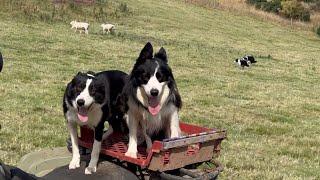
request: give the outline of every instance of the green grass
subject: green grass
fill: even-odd
[[[24,154],[47,147],[65,146],[65,140],[68,136],[62,111],[61,103],[65,85],[79,71],[117,69],[129,72],[141,49],[147,41],[151,41],[157,49],[161,46],[165,46],[184,104],[180,115],[183,121],[209,127],[228,129],[228,139],[222,142],[222,153],[219,158],[226,167],[220,179],[320,179],[320,157],[319,139],[320,125],[320,92],[319,88],[320,70],[320,40],[312,32],[295,30],[272,23],[263,21],[250,17],[236,15],[232,12],[205,9],[179,1],[133,1],[125,1],[132,10],[132,15],[112,20],[119,24],[114,35],[101,35],[98,21],[89,21],[92,26],[88,36],[71,31],[69,24],[60,21],[47,23],[11,17],[9,13],[0,13],[0,48],[5,58],[4,70],[0,75],[0,123],[2,127],[0,131],[0,160],[15,165]],[[233,65],[233,60],[248,53],[256,55],[258,63],[248,70],[241,70]]]

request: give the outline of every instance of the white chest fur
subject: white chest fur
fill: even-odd
[[[165,117],[161,112],[155,116],[153,116],[148,112],[145,110],[143,113],[143,117],[145,120],[146,124],[147,132],[150,136],[156,132],[163,128],[165,120],[162,118]]]
[[[147,131],[147,132],[150,136],[153,134],[166,127],[170,127],[168,125],[172,119],[171,116],[177,109],[173,104],[169,104],[163,107],[162,107],[161,111],[155,116],[153,116],[146,110],[143,111],[143,117],[146,123]]]

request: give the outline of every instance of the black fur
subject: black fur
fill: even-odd
[[[110,125],[112,126],[114,131],[122,132],[126,134],[129,132],[128,129],[127,124],[124,118],[124,117],[127,112],[129,108],[127,104],[127,98],[125,95],[121,94],[119,94],[116,100],[111,107],[112,109],[111,111],[113,112],[110,119],[109,120]]]
[[[251,55],[247,55],[243,58],[248,61],[252,64],[257,62],[253,56]]]
[[[249,64],[247,60],[243,59],[236,59],[235,62],[238,63],[240,62],[240,65],[243,69],[245,67],[249,67]]]
[[[119,110],[115,107],[117,98],[122,91],[125,84],[128,79],[128,75],[124,72],[113,70],[115,71],[106,71],[95,74],[94,72],[90,72],[84,73],[79,72],[72,80],[67,86],[63,100],[63,110],[65,115],[68,110],[67,106],[66,101],[70,104],[72,104],[72,100],[74,100],[83,90],[86,86],[87,79],[92,79],[92,82],[89,87],[89,93],[94,99],[96,103],[100,104],[104,104],[101,109],[103,113],[101,119],[98,124],[95,128],[95,138],[97,141],[101,141],[103,133],[104,126],[104,122],[108,121],[114,130],[122,129],[124,128],[119,127],[125,125],[125,123],[122,123],[123,118],[123,114],[116,111]]]

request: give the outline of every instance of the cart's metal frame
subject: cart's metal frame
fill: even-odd
[[[130,166],[139,171],[142,179],[146,171],[149,174],[156,174],[163,179],[185,179],[186,175],[192,179],[215,179],[223,169],[223,166],[215,159],[220,153],[222,140],[226,138],[227,135],[225,130],[210,129],[194,125],[184,123],[180,123],[180,128],[185,136],[172,139],[165,139],[161,141],[154,141],[152,148],[149,152],[146,152],[146,147],[142,145],[138,147],[138,158],[133,158],[125,156],[127,149],[128,138],[123,134],[115,132],[106,139],[102,144],[101,154],[105,155],[113,160],[128,167]],[[80,130],[79,145],[84,148],[90,150],[92,147],[94,133],[89,127],[81,127]],[[191,170],[186,168],[200,163],[210,163],[215,167],[205,169],[200,172],[196,170]]]

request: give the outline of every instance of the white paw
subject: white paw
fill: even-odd
[[[90,174],[95,173],[97,168],[96,169],[96,165],[95,167],[90,167],[88,166],[85,170],[85,174]]]
[[[80,167],[80,157],[78,158],[72,158],[71,162],[69,164],[69,169],[75,169]]]
[[[137,158],[137,152],[126,151],[128,152],[125,153],[125,157],[126,156],[134,158]]]
[[[178,138],[180,136],[177,134],[172,135],[170,136],[171,140],[173,138]]]
[[[177,138],[181,136],[180,134],[182,134],[178,131],[173,131],[171,134],[170,138]]]

